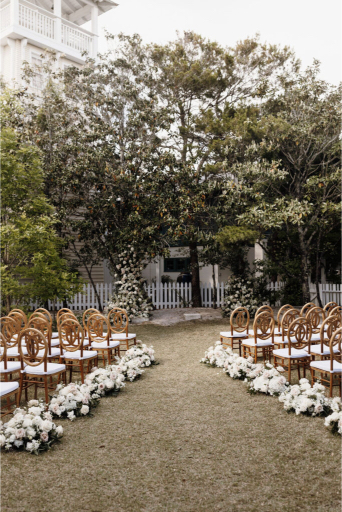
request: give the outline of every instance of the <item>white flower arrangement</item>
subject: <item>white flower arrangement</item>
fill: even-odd
[[[279,396],[279,401],[284,404],[284,409],[289,412],[294,411],[296,415],[303,414],[313,416],[325,416],[330,410],[330,402],[328,398],[326,398],[325,393],[326,388],[319,383],[315,383],[312,388],[308,379],[302,378],[299,382],[299,384],[290,386]]]
[[[244,306],[249,312],[252,317],[260,304],[260,300],[254,295],[253,284],[251,280],[246,280],[240,277],[236,277],[232,276],[228,281],[225,287],[224,298],[224,303],[222,307],[222,312],[224,317],[228,316],[238,307]]]
[[[63,426],[57,426],[53,423],[51,413],[45,410],[45,405],[42,400],[32,400],[28,402],[27,408],[18,408],[14,410],[13,416],[8,422],[4,423],[0,422],[0,447],[7,450],[14,449],[23,449],[29,452],[37,455],[41,452],[49,449],[51,445],[63,436]]]
[[[119,362],[118,365],[114,365],[117,369],[117,371],[121,373],[126,379],[132,382],[142,375],[144,371],[141,366],[141,362],[139,357],[135,357],[130,359],[125,359],[125,355]]]
[[[250,357],[246,359],[233,352],[231,348],[229,348],[229,354],[227,359],[224,365],[224,370],[231,378],[241,380],[245,380],[249,378],[251,372],[256,371],[256,366],[253,361],[253,358]]]
[[[133,318],[144,318],[148,319],[153,309],[152,305],[147,296],[143,288],[143,284],[144,280],[141,276],[141,272],[143,268],[142,261],[146,258],[141,259],[134,250],[132,246],[129,249],[124,251],[117,256],[119,262],[116,266],[115,280],[115,291],[104,310],[108,312],[115,307],[119,307],[126,310],[130,320]]]
[[[204,358],[201,359],[200,362],[208,365],[216,367],[223,368],[225,362],[228,357],[228,353],[226,349],[222,345],[220,341],[217,341],[214,346],[209,347],[205,354]]]
[[[331,411],[333,411],[330,415],[325,418],[325,426],[330,429],[333,434],[337,434],[342,435],[342,406],[340,397],[336,397],[330,400],[330,407]]]
[[[281,374],[285,370],[281,367],[275,368],[272,364],[267,361],[264,365],[257,365],[262,367],[257,376],[255,370],[249,374],[248,390],[251,394],[260,393],[264,393],[273,396],[278,396],[286,391],[289,385],[285,377]]]
[[[56,387],[57,394],[53,395],[48,408],[53,417],[66,417],[72,421],[77,417],[89,415],[92,409],[96,407],[99,403],[100,395],[89,386],[86,384],[69,383],[66,387],[64,384],[60,384]]]
[[[117,365],[112,365],[105,368],[95,368],[86,376],[85,380],[85,384],[88,386],[92,393],[96,393],[100,396],[111,395],[115,394],[119,392],[121,388],[125,386],[125,377],[118,369]]]

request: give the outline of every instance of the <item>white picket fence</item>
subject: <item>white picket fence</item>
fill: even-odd
[[[192,288],[191,283],[153,283],[149,285],[145,285],[145,289],[153,304],[156,309],[177,308],[184,308],[191,307],[192,303]],[[84,285],[83,292],[76,294],[72,300],[67,302],[67,307],[76,311],[81,311],[91,308],[98,308],[99,306],[95,292],[91,284]],[[342,290],[341,285],[331,284],[320,284],[320,294],[323,305],[331,301],[342,304]],[[200,287],[201,289],[202,307],[213,307],[214,303],[214,293],[212,283],[201,283]],[[110,283],[101,283],[96,285],[96,289],[100,297],[102,308],[106,305],[113,292],[114,286]],[[225,283],[223,282],[217,284],[217,298],[216,303],[217,307],[222,307],[224,299],[224,289]],[[48,304],[50,310],[63,308],[63,300],[58,300],[54,303],[50,300]],[[269,283],[269,290],[274,291],[278,291],[284,286],[283,282]],[[310,288],[311,301],[318,304],[315,285],[311,283]],[[31,302],[31,309],[39,307],[38,302]]]

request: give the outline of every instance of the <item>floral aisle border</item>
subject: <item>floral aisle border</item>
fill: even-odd
[[[14,449],[27,451],[34,454],[38,454],[49,449],[53,443],[60,440],[63,435],[63,426],[54,424],[53,419],[67,418],[72,421],[79,417],[90,415],[100,402],[101,397],[115,395],[125,386],[125,380],[134,381],[144,372],[144,368],[156,364],[154,346],[148,346],[138,341],[136,345],[129,349],[121,359],[117,358],[118,364],[108,366],[104,368],[95,368],[85,376],[85,384],[71,383],[67,385],[59,384],[49,403],[45,404],[42,400],[32,400],[28,402],[27,407],[14,409],[12,418],[6,423],[0,422],[0,447],[6,450]]]
[[[341,398],[337,397],[328,399],[325,395],[326,388],[318,382],[311,386],[309,380],[304,378],[299,381],[299,384],[294,385],[290,385],[282,374],[285,370],[281,367],[275,367],[267,361],[265,364],[255,364],[251,358],[246,359],[233,352],[229,346],[226,350],[218,340],[215,345],[208,348],[200,362],[213,367],[222,368],[224,372],[232,378],[242,380],[247,384],[247,389],[250,394],[262,393],[273,396],[277,396],[279,400],[283,405],[284,409],[289,412],[294,411],[296,415],[303,414],[311,416],[325,416],[325,426],[329,428],[334,433],[342,434],[342,409]]]

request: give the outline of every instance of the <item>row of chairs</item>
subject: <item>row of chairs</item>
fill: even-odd
[[[84,312],[82,319],[83,327],[71,310],[64,308],[57,313],[57,332],[52,332],[52,318],[49,312],[41,307],[28,318],[22,310],[12,310],[8,316],[1,318],[1,346],[0,373],[5,380],[1,384],[0,397],[6,399],[7,409],[1,412],[7,414],[11,411],[10,396],[18,392],[16,403],[20,403],[22,391],[25,391],[25,396],[27,401],[27,389],[34,384],[36,397],[38,387],[45,387],[45,400],[48,401],[48,390],[54,388],[53,377],[57,377],[57,383],[62,379],[66,384],[66,373],[69,369],[69,381],[72,381],[72,374],[75,369],[81,373],[81,381],[84,382],[84,362],[87,366],[86,374],[90,371],[92,365],[98,365],[98,359],[102,358],[104,366],[107,361],[110,365],[116,356],[120,357],[120,348],[127,350],[136,343],[136,335],[128,333],[128,317],[126,311],[120,308],[113,308],[106,317],[95,309],[90,309]],[[13,381],[11,375],[16,372],[20,372],[20,383]]]
[[[334,384],[339,386],[341,394],[342,353],[341,348],[341,334],[342,308],[335,303],[331,302],[321,309],[312,303],[308,303],[299,311],[288,304],[280,308],[277,317],[277,326],[275,325],[274,314],[271,306],[261,306],[255,316],[252,330],[249,329],[250,316],[247,309],[242,307],[238,308],[232,312],[230,319],[231,332],[220,332],[221,343],[232,348],[238,348],[241,356],[241,350],[243,357],[253,357],[255,364],[260,355],[265,360],[271,361],[273,355],[275,367],[281,366],[288,370],[288,381],[291,382],[291,370],[296,368],[300,379],[300,369],[303,368],[304,378],[306,369],[310,368],[312,383],[318,380],[329,386],[331,397]]]

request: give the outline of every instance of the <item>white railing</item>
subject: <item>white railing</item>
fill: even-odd
[[[10,4],[7,4],[7,5],[1,8],[0,11],[1,28],[1,32],[3,30],[10,25]]]
[[[33,9],[25,5],[19,4],[19,25],[42,35],[49,38],[54,39],[54,29],[55,23],[54,18],[44,14],[37,9]]]
[[[70,26],[63,22],[62,23],[62,43],[80,52],[87,52],[91,54],[92,48],[93,37],[85,33],[84,33],[77,29]]]
[[[191,283],[153,283],[149,285],[145,285],[145,290],[147,294],[152,300],[153,305],[156,309],[185,308],[192,306],[192,288]],[[89,283],[84,285],[83,292],[78,293],[71,301],[67,301],[67,307],[76,311],[81,311],[91,308],[99,308],[98,300],[92,285]],[[342,305],[342,290],[341,285],[329,284],[320,284],[320,294],[323,305],[333,301]],[[213,307],[214,303],[214,293],[212,283],[201,283],[200,287],[201,291],[202,307]],[[101,306],[104,307],[113,294],[114,288],[112,284],[104,283],[96,284],[96,289],[101,301]],[[224,294],[225,282],[218,283],[216,292],[217,298],[216,303],[217,307],[222,307],[224,300]],[[63,307],[63,300],[57,300],[48,302],[49,310],[59,309]],[[280,291],[284,283],[272,283],[267,287],[272,291]],[[317,304],[315,285],[311,283],[310,287],[311,299]],[[31,309],[39,307],[38,302],[31,302]],[[276,306],[280,306],[279,302]]]

